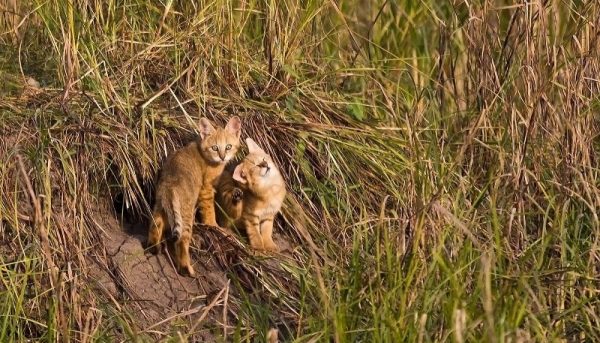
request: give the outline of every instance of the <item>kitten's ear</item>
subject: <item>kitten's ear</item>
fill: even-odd
[[[242,163],[235,168],[233,175],[233,179],[243,184],[244,184],[247,182],[245,178],[245,173],[243,172],[243,168]]]
[[[236,135],[239,140],[241,133],[241,121],[239,117],[235,116],[231,118],[230,119],[224,129],[231,133]]]
[[[255,153],[260,153],[265,154],[264,150],[258,146],[256,142],[252,139],[251,138],[247,138],[246,141],[249,151],[250,154]]]
[[[215,129],[208,119],[207,119],[203,117],[203,118],[200,119],[199,126],[200,135],[202,139],[203,139],[208,136],[215,132]]]

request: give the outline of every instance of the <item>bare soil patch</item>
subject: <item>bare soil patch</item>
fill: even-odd
[[[183,333],[193,329],[192,339],[202,341],[210,341],[228,334],[236,327],[241,303],[240,296],[242,291],[251,295],[247,298],[257,302],[274,301],[269,307],[277,308],[277,300],[263,291],[261,281],[262,273],[267,273],[271,277],[278,275],[289,281],[289,277],[280,264],[280,257],[290,262],[290,243],[280,235],[276,235],[275,240],[285,251],[277,256],[257,256],[234,237],[221,229],[195,225],[194,230],[194,241],[192,247],[192,256],[198,276],[194,278],[178,275],[167,248],[155,256],[144,249],[147,230],[145,223],[120,223],[112,213],[104,210],[96,215],[97,223],[103,230],[105,256],[91,255],[88,274],[96,289],[106,295],[107,300],[116,304],[136,319],[141,332],[159,337],[180,328]],[[284,315],[273,313],[273,325],[287,326]]]

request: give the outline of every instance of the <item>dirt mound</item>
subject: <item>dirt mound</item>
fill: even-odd
[[[188,338],[201,341],[214,341],[216,336],[223,337],[236,328],[241,301],[237,300],[242,292],[251,291],[254,300],[271,302],[270,295],[261,291],[261,281],[256,268],[272,276],[284,272],[277,258],[256,258],[236,238],[217,228],[194,226],[194,242],[191,249],[194,267],[199,275],[195,278],[182,276],[177,273],[167,249],[155,256],[145,251],[146,227],[143,223],[133,224],[121,224],[110,212],[96,215],[98,226],[102,229],[104,256],[97,254],[90,257],[95,263],[89,264],[88,274],[97,289],[105,294],[108,300],[136,319],[140,323],[139,332],[159,337],[174,330],[179,330],[184,333],[191,333]],[[277,234],[276,241],[286,251],[290,251],[288,242]],[[273,326],[281,325],[282,316],[273,313]],[[277,256],[290,262],[289,255],[284,254]],[[236,279],[234,287],[231,281],[232,277]],[[287,281],[288,276],[282,274]]]

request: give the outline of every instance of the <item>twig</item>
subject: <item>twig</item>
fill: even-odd
[[[26,171],[21,156],[17,154],[17,159],[22,177],[30,197],[30,199],[34,208],[34,225],[37,229],[41,245],[42,253],[44,256],[50,270],[52,286],[54,287],[58,279],[58,269],[54,262],[51,254],[48,236],[42,217],[42,212],[40,203],[38,198],[35,194],[33,187]]]
[[[365,45],[369,45],[370,41],[370,37],[374,26],[380,17],[384,9],[389,2],[389,0],[386,0],[380,7],[376,16],[370,25],[368,30],[366,39],[359,48],[358,45],[354,39],[353,35],[350,33],[350,29],[348,28],[352,41],[355,45],[354,47],[355,49],[354,54],[351,60],[350,64],[350,68],[353,68],[359,55],[361,51]],[[347,74],[342,81],[341,86],[344,87],[347,79],[349,78]],[[367,48],[367,55],[371,61],[371,55],[369,46]]]
[[[17,160],[22,177],[30,197],[30,199],[34,208],[34,226],[37,230],[40,241],[42,254],[44,257],[48,266],[50,274],[50,283],[57,302],[59,316],[58,321],[62,332],[58,335],[64,335],[67,331],[67,323],[65,319],[62,303],[61,286],[59,284],[58,269],[52,257],[47,231],[44,224],[40,202],[34,191],[32,184],[23,164],[22,158],[18,153]],[[65,339],[66,335],[61,338]]]
[[[139,107],[143,110],[164,93],[170,89],[181,77],[187,73],[195,66],[198,61],[198,59],[194,59],[196,60],[191,61],[189,65],[178,75],[170,82],[167,83],[162,86],[159,91],[158,91]]]
[[[173,315],[161,321],[150,326],[142,331],[143,333],[148,332],[154,328],[159,326],[172,320],[177,318],[191,315],[196,313],[199,312],[199,311],[201,307],[200,306],[196,307],[196,308],[179,313]]]
[[[223,338],[226,339],[227,335],[227,329],[228,323],[227,319],[228,307],[229,287],[229,280],[228,282],[223,300],[223,314],[222,312],[223,318]]]
[[[205,319],[208,314],[208,313],[213,307],[217,305],[217,303],[222,296],[227,290],[228,293],[229,285],[229,279],[228,282],[226,286],[217,294],[209,305],[205,307],[203,312],[199,318],[196,321],[189,331],[190,333],[194,332],[198,325]]]
[[[478,250],[483,250],[482,244],[479,241],[468,228],[466,224],[464,223],[447,209],[441,205],[436,201],[432,203],[432,208],[436,211],[441,214],[445,217],[454,225],[460,229],[469,239]]]

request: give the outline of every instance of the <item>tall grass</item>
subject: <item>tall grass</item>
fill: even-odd
[[[33,339],[96,340],[133,337],[143,325],[116,310],[107,298],[90,292],[87,271],[91,256],[101,256],[103,232],[89,208],[101,208],[110,196],[122,193],[127,208],[147,214],[152,182],[163,158],[193,132],[199,115],[221,122],[234,113],[243,117],[245,134],[255,138],[272,153],[286,176],[291,194],[280,230],[293,242],[295,265],[285,266],[291,286],[278,289],[286,315],[242,292],[239,296],[238,327],[229,339],[244,340],[277,324],[286,340],[351,342],[446,341],[597,341],[600,337],[598,290],[599,240],[598,122],[600,5],[592,1],[400,1],[324,0],[163,2],[78,0],[0,2],[1,55],[0,146],[2,308],[0,341]],[[40,82],[42,90],[27,84],[28,76]],[[24,186],[30,177],[34,196]],[[20,169],[17,156],[22,156],[26,166]],[[267,283],[258,292],[272,291]]]

